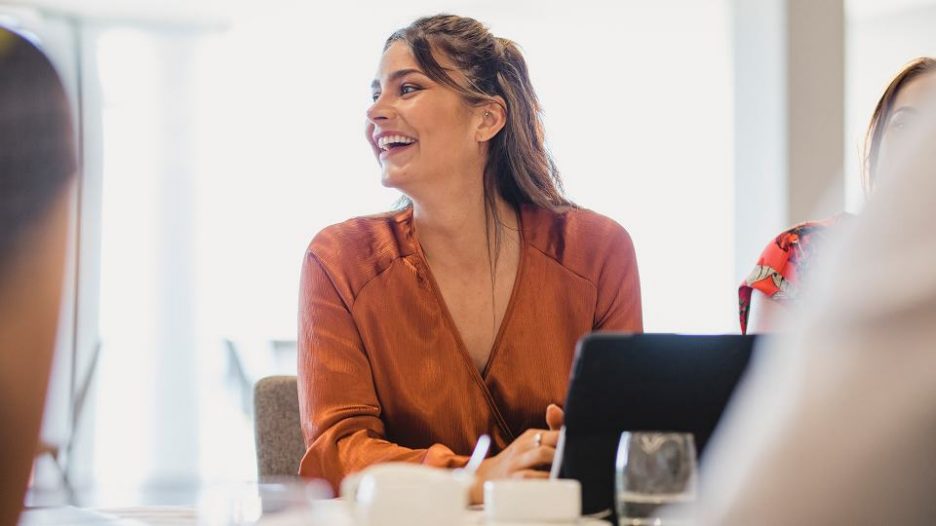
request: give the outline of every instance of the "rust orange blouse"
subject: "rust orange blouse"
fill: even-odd
[[[381,461],[411,461],[442,467],[464,466],[478,436],[489,433],[495,455],[526,429],[545,426],[545,409],[549,403],[563,404],[576,341],[591,330],[643,331],[638,271],[632,242],[627,232],[614,221],[588,210],[572,209],[558,213],[527,205],[520,209],[521,252],[518,274],[504,318],[484,372],[478,372],[463,344],[418,246],[410,208],[386,215],[358,218],[324,229],[311,242],[304,261],[300,288],[298,377],[301,418],[307,450],[300,463],[299,474],[328,480],[335,489],[345,475]]]

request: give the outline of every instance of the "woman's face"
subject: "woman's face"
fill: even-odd
[[[381,166],[383,185],[398,189],[411,196],[427,183],[436,184],[467,173],[476,165],[483,168],[483,151],[477,138],[481,112],[467,104],[461,96],[453,90],[432,80],[423,73],[407,44],[395,41],[383,55],[372,87],[373,104],[367,111],[367,138]],[[456,70],[448,58],[437,54],[436,58],[441,66],[451,72]],[[460,80],[459,73],[454,73],[454,79]]]
[[[877,167],[879,173],[881,167],[890,166],[900,158],[907,153],[907,148],[911,147],[916,143],[915,132],[921,131],[921,124],[933,118],[936,107],[936,73],[931,72],[919,76],[908,82],[901,88],[894,101],[893,108],[886,123],[880,146]]]

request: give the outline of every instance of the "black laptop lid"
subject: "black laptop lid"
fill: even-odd
[[[560,477],[577,479],[582,483],[583,512],[592,515],[614,507],[614,466],[619,436],[622,431],[671,431],[693,433],[700,458],[733,392],[749,362],[755,337],[736,335],[697,335],[595,333],[582,339],[578,345],[565,407],[566,432]]]

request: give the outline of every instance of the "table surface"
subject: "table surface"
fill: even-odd
[[[101,509],[86,509],[70,507],[43,508],[26,510],[21,517],[20,526],[46,526],[64,524],[70,524],[78,526],[193,526],[199,524],[199,513],[196,507],[180,506],[136,506],[132,507]],[[341,500],[319,501],[312,512],[308,510],[290,511],[265,515],[252,524],[259,526],[304,526],[320,524],[331,526],[353,526],[353,521],[345,503]],[[527,522],[521,523],[487,522],[482,511],[470,510],[465,513],[465,525],[510,526],[541,526],[537,523]],[[565,526],[608,526],[608,522],[595,519],[584,518]],[[547,526],[564,526],[557,523],[551,523]]]

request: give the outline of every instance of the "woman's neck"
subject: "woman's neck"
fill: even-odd
[[[472,266],[480,264],[489,264],[489,255],[494,256],[497,221],[507,226],[507,232],[515,232],[517,228],[517,217],[512,207],[498,195],[495,200],[497,211],[497,220],[486,205],[483,186],[479,185],[473,188],[463,188],[449,196],[437,195],[435,199],[413,199],[413,219],[417,237],[427,258],[434,262]]]

